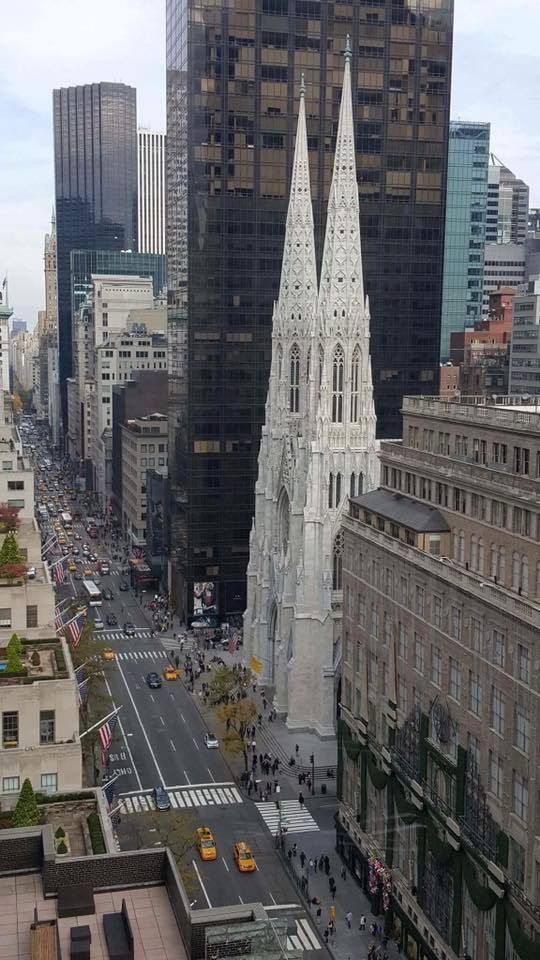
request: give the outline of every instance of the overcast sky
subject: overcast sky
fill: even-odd
[[[48,230],[54,195],[52,147],[51,90],[55,87],[107,80],[127,82],[138,89],[138,125],[165,129],[164,78],[165,0],[91,0],[26,0],[17,2],[3,3],[0,36],[0,280],[8,270],[10,299],[16,314],[33,326],[44,303],[42,264],[43,236]],[[540,58],[537,51],[540,32],[540,2],[532,0],[455,0],[452,119],[491,121],[491,149],[531,187],[531,205],[540,206]]]

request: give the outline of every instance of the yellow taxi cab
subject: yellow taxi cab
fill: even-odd
[[[108,661],[112,661],[116,659],[116,656],[115,651],[110,648],[105,648],[102,653],[102,656],[104,660]]]
[[[195,839],[197,849],[202,860],[213,860],[217,859],[217,850],[215,841],[209,827],[200,827],[196,830]]]
[[[256,863],[250,848],[245,842],[241,841],[235,843],[233,849],[233,855],[236,865],[240,872],[252,872],[256,870]]]
[[[67,565],[67,569],[69,573],[77,572],[76,571],[77,568],[75,563],[71,560],[70,560]]]
[[[83,575],[85,579],[91,579],[93,576],[93,572],[91,568],[85,568],[83,571]]]
[[[59,534],[57,538],[59,544],[63,546],[67,543],[65,535]]]
[[[166,666],[163,670],[163,676],[165,680],[177,680],[180,675],[179,671],[175,668],[171,666]]]

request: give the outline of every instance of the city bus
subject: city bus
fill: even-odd
[[[102,593],[93,580],[83,580],[82,585],[84,599],[88,602],[89,606],[98,606],[102,604]]]
[[[71,514],[67,512],[63,512],[61,515],[61,522],[64,529],[69,530],[72,528],[72,519]]]

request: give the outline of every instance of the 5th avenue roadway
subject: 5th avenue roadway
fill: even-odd
[[[111,562],[111,575],[102,578],[101,585],[113,591],[113,601],[104,600],[99,610],[103,622],[109,613],[117,614],[118,628],[106,627],[100,638],[119,655],[107,672],[106,680],[115,705],[122,705],[111,751],[110,776],[120,775],[116,783],[115,805],[125,796],[136,798],[155,787],[177,788],[180,795],[191,787],[232,784],[232,775],[220,751],[207,749],[204,742],[205,726],[192,698],[181,681],[164,681],[161,689],[151,690],[144,681],[147,673],[154,671],[161,675],[168,656],[158,635],[150,637],[151,611],[144,610],[132,592],[120,592],[120,563]],[[193,862],[200,890],[196,898],[196,908],[260,901],[267,907],[298,904],[298,897],[274,850],[274,840],[253,803],[245,797],[241,801],[194,806],[188,810],[194,827],[205,825],[211,829],[217,843],[218,859],[204,863],[194,849]],[[253,874],[240,874],[233,861],[232,848],[235,840],[244,840],[251,846],[259,869]],[[140,813],[127,813],[124,806],[119,834],[122,847],[137,844],[137,836],[131,825]],[[57,591],[57,602],[65,596],[78,594],[77,583],[69,576]],[[89,540],[80,524],[75,524],[74,529],[99,557],[106,553],[96,542]],[[137,631],[135,637],[121,637],[123,622],[131,620]]]

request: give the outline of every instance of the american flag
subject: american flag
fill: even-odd
[[[108,751],[113,738],[114,730],[118,721],[117,712],[114,716],[107,720],[99,729],[98,733],[102,748],[104,753]]]
[[[76,616],[67,626],[68,631],[71,642],[75,648],[79,643],[82,631],[84,620],[83,616]]]
[[[145,555],[145,552],[143,548],[137,547],[135,547],[133,552],[136,559],[144,559]]]
[[[115,782],[113,782],[103,785],[103,791],[109,807],[109,809],[112,807],[114,798],[115,788]]]
[[[65,558],[62,558],[56,562],[52,566],[52,570],[53,576],[57,584],[61,584],[65,579],[66,575]]]
[[[83,689],[88,681],[87,677],[82,679],[78,678],[77,689],[77,694],[78,702],[79,706],[82,706],[85,700],[87,695],[87,690]]]
[[[42,550],[44,560],[50,552],[57,547],[57,538],[54,534],[44,545]]]
[[[58,631],[62,629],[64,625],[63,622],[63,615],[61,611],[59,605],[55,609],[55,626]]]

